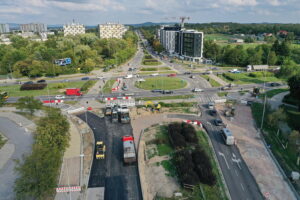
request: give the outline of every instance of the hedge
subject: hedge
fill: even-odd
[[[248,74],[248,76],[256,78],[262,77],[266,76],[264,77],[271,77],[275,76],[275,74],[271,72],[265,72],[259,71],[261,72],[252,72]]]
[[[23,84],[20,88],[20,90],[40,90],[44,89],[47,85],[46,83],[38,83],[34,84]]]

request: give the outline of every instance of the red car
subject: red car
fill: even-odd
[[[172,73],[174,74],[169,74],[168,77],[174,77],[178,74]]]

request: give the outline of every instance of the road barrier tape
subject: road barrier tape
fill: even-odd
[[[109,98],[104,98],[105,101],[110,101],[119,99],[118,97],[107,97]],[[120,97],[120,99],[126,100],[129,100],[133,98],[131,97],[125,96],[127,97]]]
[[[203,127],[201,122],[197,120],[183,120],[183,122],[190,124],[197,125],[201,127],[202,128]]]
[[[62,103],[65,101],[61,100],[45,100],[42,102],[46,104],[49,103]]]
[[[56,191],[57,193],[62,192],[70,192],[81,191],[81,186],[72,186],[70,187],[62,187],[56,188]]]

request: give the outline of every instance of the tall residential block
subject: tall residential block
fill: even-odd
[[[43,32],[47,32],[47,26],[46,24],[38,23],[32,23],[28,24],[21,24],[20,26],[20,30],[23,32],[34,32],[38,33]]]
[[[176,33],[176,44],[175,51],[178,55],[183,57],[184,59],[196,62],[201,62],[203,57],[203,40],[204,36],[203,32],[201,32],[193,30],[183,30]]]
[[[7,24],[0,24],[0,33],[6,33],[10,32],[9,25]]]
[[[64,36],[72,35],[85,34],[85,28],[83,24],[73,23],[69,24],[63,26],[64,32]]]
[[[105,24],[99,24],[99,34],[100,38],[117,38],[121,39],[124,35],[127,30],[127,29],[123,24],[113,23],[107,23]]]
[[[160,37],[160,42],[165,49],[169,54],[173,54],[175,51],[175,40],[176,32],[180,31],[181,29],[181,27],[177,26],[173,27],[169,26],[162,26],[160,30],[159,39]]]

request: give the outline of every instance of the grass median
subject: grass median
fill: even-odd
[[[105,84],[102,89],[102,92],[105,94],[111,93],[112,88],[113,84],[117,81],[115,80],[108,80]]]
[[[187,83],[187,82],[179,78],[171,77],[154,77],[152,78],[148,78],[143,82],[137,82],[136,81],[135,86],[141,89],[147,90],[160,89],[165,90],[169,90],[180,89],[186,87]]]
[[[280,89],[276,89],[270,90],[264,93],[259,95],[259,97],[264,97],[265,95],[269,98],[271,98],[276,95],[281,93],[289,91],[289,89],[287,88],[278,88]]]
[[[208,81],[212,87],[218,87],[223,86],[221,84],[213,79],[207,75],[200,75],[200,76]]]
[[[194,98],[194,95],[178,95],[174,96],[168,96],[152,97],[146,97],[136,98],[137,101],[142,100],[146,101],[157,100],[164,100],[179,99],[187,99]]]

